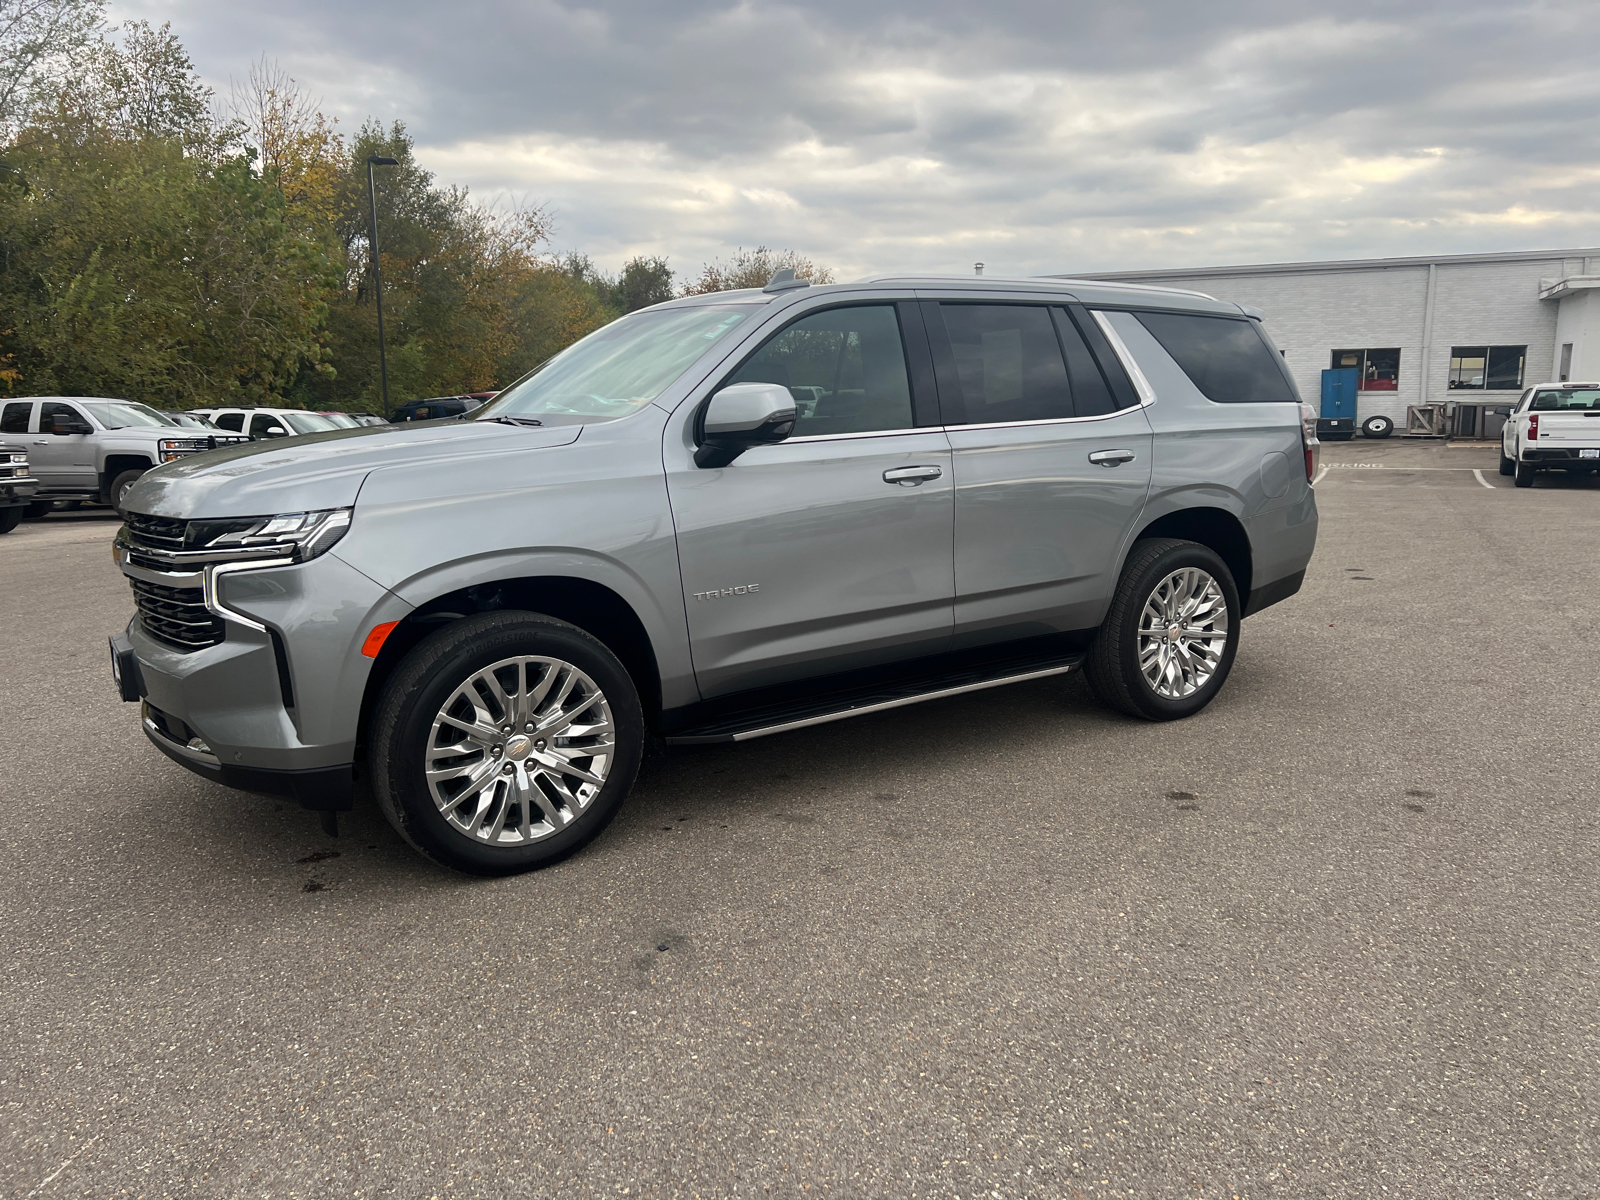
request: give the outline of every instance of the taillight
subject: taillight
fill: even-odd
[[[1317,472],[1320,449],[1320,442],[1316,435],[1317,416],[1315,411],[1309,404],[1301,403],[1302,419],[1302,440],[1304,455],[1306,476],[1308,483],[1314,479]]]
[[[1537,414],[1531,414],[1529,418],[1528,429],[1528,440],[1537,440],[1538,436],[1538,422],[1539,418]]]

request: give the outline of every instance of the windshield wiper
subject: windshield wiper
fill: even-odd
[[[542,426],[543,422],[538,419],[507,415],[499,415],[480,419],[484,421],[505,423],[523,426]]]

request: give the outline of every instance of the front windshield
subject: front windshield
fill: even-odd
[[[340,428],[323,415],[306,412],[280,413],[281,418],[286,421],[297,434],[307,434]]]
[[[746,304],[701,306],[642,311],[620,319],[583,338],[504,391],[477,412],[473,420],[521,417],[566,424],[586,420],[612,420],[636,412],[660,395],[685,369],[760,307]]]
[[[166,415],[176,424],[184,427],[209,429],[217,427],[206,420],[187,413],[173,413]]]
[[[129,401],[94,400],[80,402],[104,429],[108,430],[139,426],[176,426],[176,422],[167,415],[140,403]]]
[[[339,428],[358,428],[361,424],[350,416],[345,414],[316,414]]]
[[[1563,388],[1561,389],[1544,389],[1537,391],[1530,406],[1530,410],[1538,412],[1566,410],[1600,410],[1600,388]]]

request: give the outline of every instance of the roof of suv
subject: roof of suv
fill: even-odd
[[[823,292],[847,294],[856,291],[893,286],[979,293],[1062,293],[1087,303],[1122,306],[1142,303],[1163,308],[1234,315],[1256,313],[1201,292],[1144,284],[1053,277],[1016,277],[893,273],[870,276],[846,283],[792,287],[773,292],[751,288],[683,297],[654,307],[686,307],[720,302],[763,303],[804,291],[808,295]]]

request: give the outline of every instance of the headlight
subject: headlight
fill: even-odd
[[[186,550],[277,549],[299,561],[305,561],[326,552],[344,535],[350,524],[351,508],[342,508],[255,518],[196,520],[189,523],[186,539]]]
[[[159,445],[161,462],[166,463],[188,455],[204,451],[210,448],[208,438],[170,438],[160,440]]]
[[[14,453],[9,455],[9,462],[14,465],[26,465],[28,461],[26,453]]]

